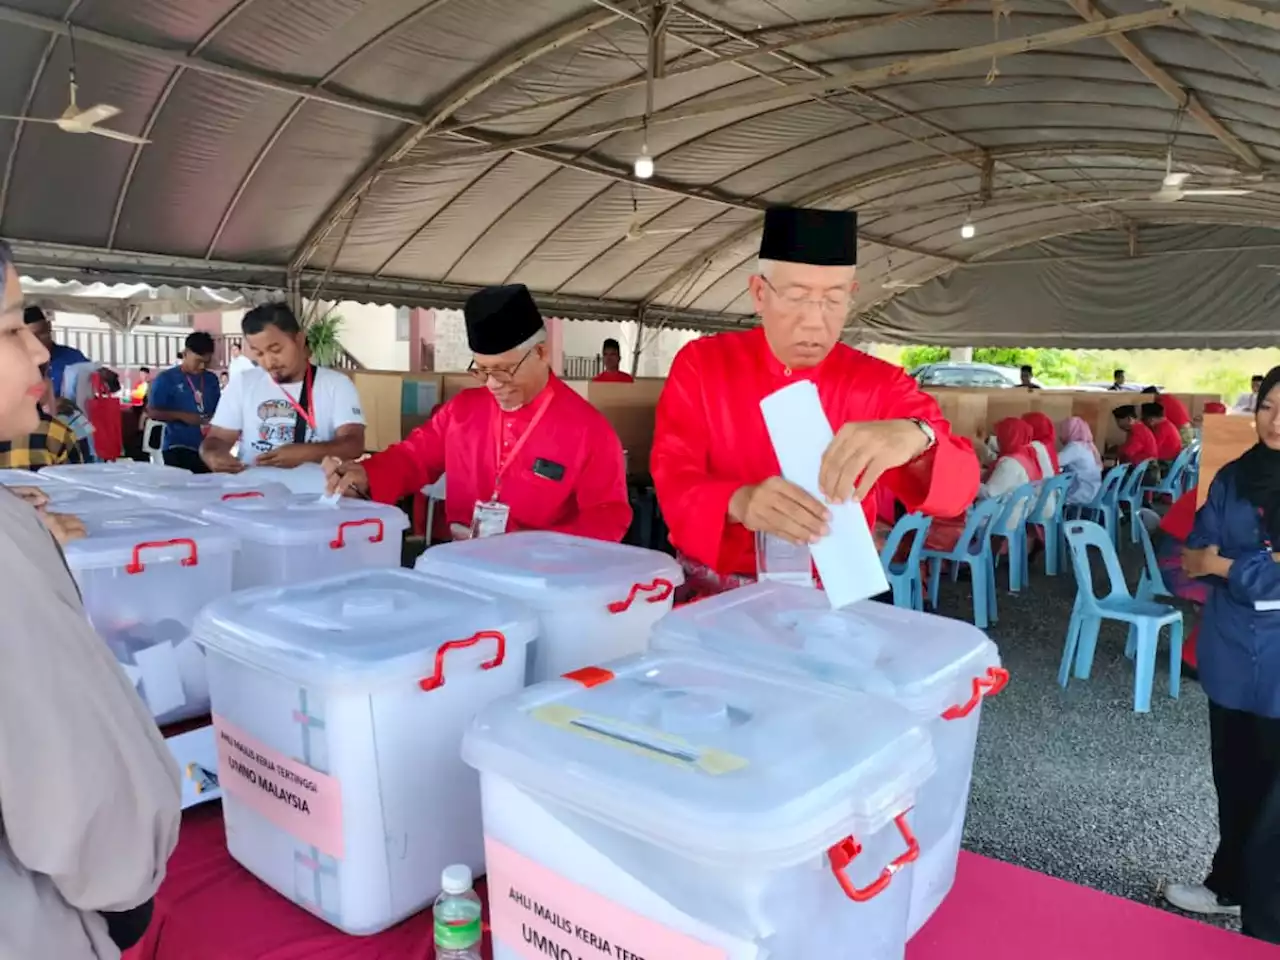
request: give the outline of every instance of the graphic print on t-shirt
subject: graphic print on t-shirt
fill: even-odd
[[[282,396],[259,403],[257,408],[258,428],[256,437],[252,443],[253,449],[258,453],[264,453],[294,442],[294,433],[298,414],[292,404]]]

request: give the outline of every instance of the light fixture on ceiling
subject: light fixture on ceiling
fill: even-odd
[[[976,228],[970,219],[967,217],[965,222],[962,226],[960,230],[961,237],[966,240],[971,239],[976,235]]]
[[[635,158],[633,166],[633,171],[636,178],[644,180],[653,177],[655,170],[655,166],[653,158],[649,155],[647,143],[642,148],[641,153]]]

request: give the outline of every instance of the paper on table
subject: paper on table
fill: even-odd
[[[818,481],[822,457],[834,437],[814,384],[809,381],[798,381],[764,398],[760,405],[784,478],[822,501]],[[810,547],[825,591],[834,609],[886,592],[889,586],[861,504],[852,502],[828,505],[832,516],[829,535]]]
[[[179,668],[173,645],[167,640],[147,648],[138,650],[134,654],[135,665],[141,670],[142,693],[154,716],[160,716],[185,705],[186,701]]]

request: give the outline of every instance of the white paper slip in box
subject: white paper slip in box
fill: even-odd
[[[801,380],[771,394],[759,403],[785,479],[803,489],[822,503],[823,499],[818,482],[822,458],[834,437],[814,383]],[[852,502],[828,505],[831,514],[830,534],[811,546],[813,559],[832,607],[837,609],[887,591],[889,586],[861,504]]]

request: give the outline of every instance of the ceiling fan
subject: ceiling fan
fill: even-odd
[[[672,235],[683,235],[692,232],[693,227],[675,228],[648,228],[643,225],[643,216],[637,213],[629,222],[623,237],[624,242],[632,242],[657,236]]]
[[[136,145],[144,145],[150,143],[148,139],[99,126],[121,113],[120,108],[109,104],[100,104],[83,109],[79,107],[77,98],[78,88],[74,64],[70,71],[69,104],[60,116],[55,118],[0,116],[0,121],[53,124],[65,133],[78,134],[90,134]]]
[[[1171,203],[1180,201],[1187,197],[1224,197],[1249,195],[1253,193],[1251,189],[1239,187],[1220,187],[1190,188],[1185,186],[1192,176],[1191,172],[1173,172],[1172,149],[1166,157],[1166,172],[1159,190],[1145,197],[1129,198],[1125,197],[1096,201],[1088,205],[1106,205],[1118,203]]]
[[[633,191],[632,200],[632,215],[628,223],[622,239],[627,242],[632,242],[657,236],[670,236],[687,234],[693,231],[693,227],[671,228],[649,228],[645,226],[645,216],[639,211],[637,202]]]

